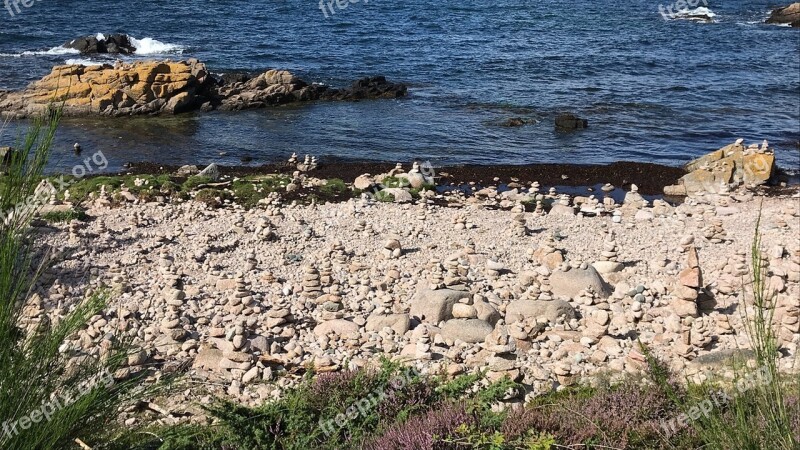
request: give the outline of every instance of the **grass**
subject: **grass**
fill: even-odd
[[[59,108],[52,108],[46,117],[35,119],[17,148],[18,156],[10,161],[0,184],[0,211],[13,213],[0,223],[0,393],[0,448],[25,450],[32,449],[74,448],[76,439],[91,443],[107,441],[118,429],[114,421],[118,410],[136,399],[137,378],[115,382],[109,378],[125,361],[129,349],[124,340],[113,337],[109,350],[102,359],[89,352],[78,350],[63,352],[58,348],[85,326],[89,318],[102,312],[109,298],[101,290],[71,306],[63,317],[53,321],[48,315],[40,315],[30,322],[23,312],[32,294],[38,293],[37,280],[49,263],[48,254],[34,261],[37,250],[30,222],[39,208],[37,203],[29,203],[42,176],[61,114]],[[26,204],[34,205],[29,208],[21,208]]]
[[[85,221],[88,217],[83,209],[71,209],[67,211],[52,211],[41,215],[41,219],[51,224],[60,223],[67,223],[73,220]]]
[[[690,393],[679,392],[665,367],[652,354],[649,349],[644,348],[654,381],[680,410],[684,414],[683,418],[697,435],[705,448],[722,450],[729,449],[753,450],[767,448],[779,450],[795,450],[800,448],[800,377],[782,375],[778,369],[779,356],[779,345],[773,320],[777,297],[767,289],[767,269],[761,248],[760,213],[750,251],[751,273],[749,283],[742,284],[749,287],[749,296],[743,295],[752,299],[752,315],[744,300],[741,304],[755,364],[749,364],[741,358],[733,358],[734,380],[715,379],[698,386],[690,386]]]

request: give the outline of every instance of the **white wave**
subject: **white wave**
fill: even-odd
[[[185,48],[179,45],[166,43],[147,37],[140,40],[133,37],[129,36],[131,43],[136,49],[135,54],[140,55],[162,54],[175,53],[181,54]]]
[[[94,66],[101,65],[104,63],[97,61],[90,60],[88,59],[77,58],[75,59],[66,59],[65,64],[69,65],[73,65]]]
[[[14,57],[35,56],[62,55],[77,54],[81,53],[78,50],[66,48],[59,46],[60,47],[55,47],[48,50],[38,51],[24,51],[20,53],[0,53],[0,57]]]
[[[97,33],[96,38],[98,41],[106,39],[103,33]]]
[[[709,21],[713,22],[717,16],[712,10],[706,7],[698,7],[694,9],[686,9],[677,11],[671,15],[673,19],[679,19],[701,21]]]

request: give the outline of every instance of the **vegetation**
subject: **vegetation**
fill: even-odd
[[[30,222],[40,203],[33,201],[60,118],[60,109],[53,109],[48,117],[35,120],[17,149],[18,153],[8,161],[0,186],[0,209],[7,220],[0,222],[0,393],[0,448],[23,450],[30,449],[75,448],[75,438],[89,443],[106,441],[114,431],[116,413],[136,384],[136,380],[115,383],[110,376],[125,360],[127,346],[114,339],[105,354],[86,354],[76,360],[79,351],[62,352],[59,347],[86,324],[87,320],[105,307],[106,296],[99,292],[71,307],[64,316],[56,320],[26,314],[26,307],[37,290],[38,276],[48,264],[47,254],[34,259],[34,255],[40,255],[31,234]]]

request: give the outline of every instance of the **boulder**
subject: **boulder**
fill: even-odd
[[[413,198],[409,191],[403,188],[387,188],[382,190],[394,198],[394,203],[405,203],[412,202]]]
[[[428,323],[437,324],[442,321],[452,318],[452,309],[454,304],[461,299],[470,297],[470,292],[448,289],[431,290],[423,287],[412,299],[411,304],[410,313],[412,317],[416,317]]]
[[[560,317],[570,320],[576,318],[575,310],[568,302],[561,300],[554,300],[550,301],[542,300],[516,300],[507,305],[505,319],[508,324],[513,323],[522,319],[535,318],[533,319],[545,318],[549,323],[553,323]]]
[[[736,186],[743,184],[750,186],[760,185],[765,183],[772,177],[775,166],[775,155],[763,143],[761,147],[753,146],[746,148],[742,144],[742,139],[733,144],[726,146],[692,161],[685,166],[688,173],[679,180],[677,185],[664,187],[664,192],[668,195],[692,195],[699,192],[718,193],[723,185]]]
[[[335,319],[320,323],[315,327],[313,331],[316,336],[320,337],[331,334],[334,334],[345,337],[356,335],[359,331],[359,327],[356,323],[343,319]]]
[[[573,114],[567,113],[563,113],[556,116],[555,121],[555,126],[557,130],[562,131],[571,131],[588,128],[588,120],[579,118],[579,117]]]
[[[441,329],[441,336],[447,340],[454,341],[459,340],[468,343],[476,343],[483,342],[487,336],[493,331],[493,327],[486,321],[479,319],[453,319],[447,321]]]
[[[368,317],[365,327],[367,331],[371,331],[376,332],[388,327],[392,329],[397,334],[401,336],[405,334],[410,328],[410,318],[408,314],[390,314],[388,315],[373,315]]]
[[[578,268],[572,268],[567,271],[557,270],[552,273],[550,277],[550,282],[553,294],[559,297],[574,298],[581,290],[591,289],[597,294],[603,298],[607,298],[611,293],[610,287],[602,278],[594,267],[589,266],[584,269]]]
[[[128,35],[121,34],[113,34],[107,37],[103,35],[91,36],[83,37],[72,40],[64,44],[63,47],[80,51],[80,53],[85,55],[96,54],[131,54],[135,53],[136,49]]]
[[[800,27],[800,2],[795,2],[786,7],[778,8],[772,11],[769,18],[766,21],[766,23],[777,24],[788,24],[793,27]]]

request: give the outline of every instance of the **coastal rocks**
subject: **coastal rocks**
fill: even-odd
[[[0,115],[21,118],[44,113],[54,98],[63,99],[64,114],[69,116],[94,115],[116,116],[167,113],[174,114],[194,109],[211,80],[203,64],[193,60],[185,62],[138,62],[126,64],[90,66],[74,65],[55,66],[49,75],[31,84],[26,90],[5,95],[0,94]]]
[[[567,264],[562,265],[561,270],[557,270],[552,273],[550,277],[550,283],[553,294],[558,297],[574,298],[581,290],[590,290],[603,298],[607,298],[611,294],[611,290],[607,283],[604,281],[595,268],[584,263],[579,267],[573,268]]]
[[[778,8],[772,11],[769,18],[766,19],[766,23],[775,24],[788,24],[793,27],[800,27],[800,2],[795,2],[786,7]]]
[[[691,196],[701,192],[712,193],[716,194],[731,187],[736,187],[740,185],[753,186],[764,184],[772,177],[775,164],[775,156],[765,140],[761,145],[753,144],[745,149],[742,138],[734,143],[690,162],[684,167],[689,173],[681,178],[676,185],[664,187],[664,193],[670,195],[687,195]]]
[[[78,38],[65,43],[62,47],[77,50],[82,54],[86,55],[99,54],[131,54],[135,53],[136,49],[129,36],[122,34],[113,34],[107,37],[101,34]]]
[[[556,116],[555,121],[555,126],[558,131],[573,131],[588,128],[588,120],[580,118],[574,114],[568,113],[563,113]]]
[[[493,327],[488,322],[478,319],[451,319],[445,323],[441,330],[441,334],[444,339],[451,341],[462,341],[468,343],[476,343],[483,342],[486,337],[493,331]]]
[[[55,66],[50,74],[21,91],[13,92],[0,91],[0,117],[22,118],[43,114],[53,99],[64,100],[64,115],[71,116],[102,115],[113,116],[176,114],[197,110],[238,110],[258,108],[295,102],[322,100],[355,100],[375,98],[397,98],[406,95],[406,85],[388,82],[384,77],[366,78],[358,81],[348,88],[336,89],[316,84],[309,84],[285,70],[269,70],[253,78],[221,84],[208,73],[204,64],[194,59],[183,61],[139,61],[128,64],[120,62],[93,66],[75,65]],[[95,48],[94,43],[75,42],[90,52]]]

